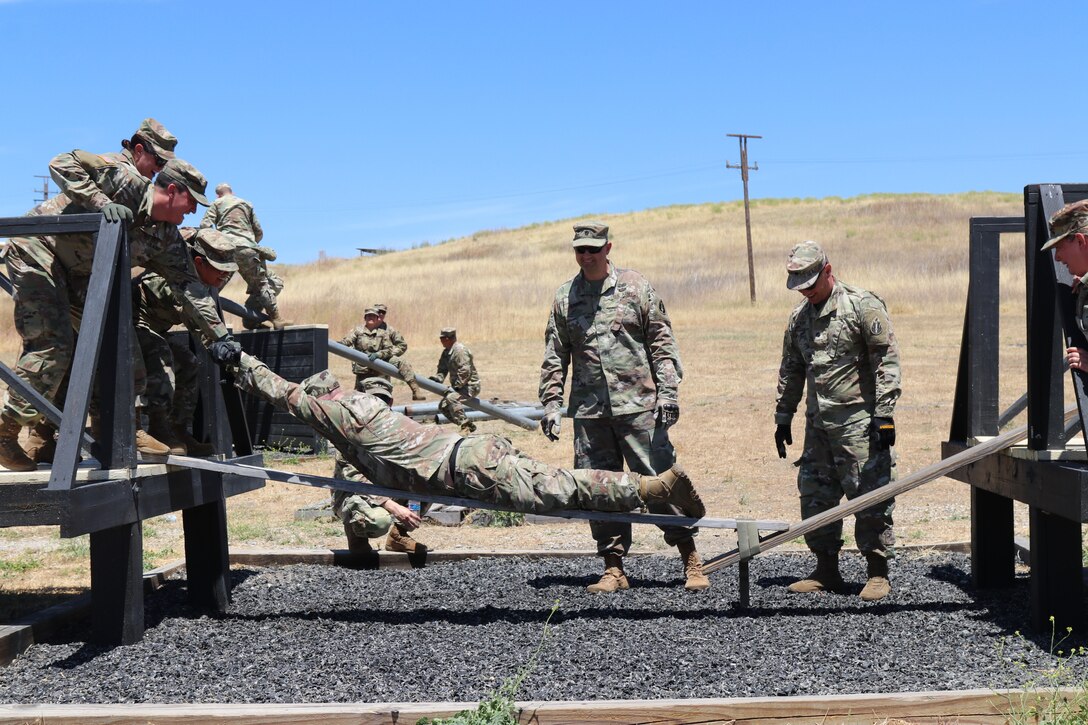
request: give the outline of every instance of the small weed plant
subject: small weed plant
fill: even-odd
[[[559,608],[560,602],[556,601],[546,619],[539,643],[528,661],[515,676],[506,679],[501,686],[482,700],[476,708],[459,711],[451,717],[438,719],[424,718],[417,721],[417,725],[518,725],[518,715],[515,705],[516,698],[524,681],[535,668],[537,660],[549,633],[551,619]]]
[[[1008,705],[1007,722],[1017,725],[1023,725],[1039,723],[1069,725],[1088,724],[1088,681],[1078,674],[1073,666],[1076,659],[1088,655],[1088,649],[1082,646],[1064,646],[1072,637],[1072,627],[1068,628],[1061,634],[1056,630],[1055,618],[1050,616],[1051,630],[1050,653],[1055,659],[1055,665],[1031,673],[1019,692],[1005,695]],[[1028,666],[1021,661],[1015,664],[1026,671]],[[1004,638],[999,648],[999,657],[1003,654]],[[1018,631],[1014,635],[1023,640],[1022,634]]]

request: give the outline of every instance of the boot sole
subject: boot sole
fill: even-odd
[[[706,508],[695,488],[694,484],[682,466],[678,465],[674,465],[671,470],[677,478],[676,484],[685,486],[687,493],[694,508],[688,510],[682,508],[687,515],[693,518],[703,518],[706,514]]]

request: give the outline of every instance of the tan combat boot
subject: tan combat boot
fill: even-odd
[[[175,436],[186,448],[188,455],[196,457],[203,457],[210,456],[215,454],[215,446],[210,443],[203,443],[198,440],[183,426],[179,424],[173,424],[173,431]]]
[[[630,587],[629,582],[623,570],[622,558],[619,554],[609,553],[604,555],[605,572],[598,582],[587,586],[587,591],[591,593],[610,593],[619,590],[626,590]]]
[[[155,439],[159,441],[168,448],[169,453],[175,455],[187,455],[188,449],[184,442],[177,437],[165,411],[158,409],[148,410],[148,433]],[[136,438],[139,442],[139,430]]]
[[[682,467],[675,464],[670,470],[653,477],[644,475],[640,476],[639,489],[639,496],[645,503],[660,501],[674,505],[681,509],[686,516],[693,518],[701,518],[705,516],[706,510],[704,505],[692,482]]]
[[[864,601],[877,601],[887,596],[890,592],[890,586],[888,564],[887,558],[879,553],[866,552],[868,581],[860,593],[860,598]]]
[[[691,591],[699,591],[710,588],[710,582],[703,570],[701,559],[696,549],[694,538],[678,543],[678,549],[682,559],[686,579],[685,589]]]
[[[417,381],[413,378],[404,380],[412,392],[412,401],[421,401],[426,399]]]
[[[394,524],[390,529],[384,544],[384,550],[392,552],[401,552],[411,554],[421,553],[428,550],[427,546],[417,541],[411,537],[407,529],[402,524]]]
[[[52,463],[56,452],[56,436],[57,430],[47,420],[41,420],[32,427],[26,443],[26,455],[36,463]]]
[[[36,464],[25,452],[18,443],[18,436],[22,426],[17,422],[6,416],[0,416],[0,465],[9,470],[23,472],[36,470]]]
[[[351,524],[345,523],[344,528],[347,539],[349,552],[360,554],[371,553],[376,553],[372,547],[369,538],[357,535],[353,530]]]
[[[283,330],[285,327],[293,325],[295,323],[283,319],[278,310],[267,312],[269,322],[271,322],[274,330]]]
[[[805,578],[789,585],[788,590],[794,593],[813,593],[823,591],[840,592],[845,586],[839,570],[838,561],[838,553],[816,552],[817,564],[815,570]]]
[[[142,409],[137,408],[135,412],[135,421],[136,425],[135,438],[136,448],[138,452],[146,454],[157,455],[170,455],[172,452],[170,447],[153,436],[147,431],[143,429],[142,416]]]

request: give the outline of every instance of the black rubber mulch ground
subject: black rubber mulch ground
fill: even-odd
[[[1047,635],[1026,639],[1014,633],[1027,627],[1027,580],[1019,580],[1013,590],[981,593],[970,590],[968,560],[963,555],[904,555],[893,564],[893,594],[881,603],[867,604],[858,599],[864,567],[859,557],[844,557],[844,574],[855,583],[850,595],[789,595],[784,586],[811,567],[808,557],[778,554],[752,561],[752,608],[736,609],[736,570],[719,571],[709,592],[684,592],[677,558],[636,556],[627,565],[634,589],[614,595],[590,595],[583,590],[598,574],[599,560],[490,559],[433,565],[414,571],[361,571],[315,566],[236,570],[232,605],[226,617],[211,618],[187,608],[183,582],[173,582],[147,600],[147,634],[139,645],[109,649],[70,640],[36,645],[0,673],[0,701],[7,703],[477,701],[525,664],[536,646],[553,603],[561,603],[535,668],[525,681],[518,699],[613,699],[799,695],[1011,687],[1039,677],[1040,670],[1055,666]],[[1074,660],[1069,666],[1082,678],[1088,668]]]

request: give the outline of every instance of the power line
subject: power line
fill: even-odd
[[[49,181],[51,177],[46,175],[34,175],[35,177],[43,180],[41,189],[37,193],[41,194],[43,198],[35,199],[35,205],[48,201],[50,194]]]

